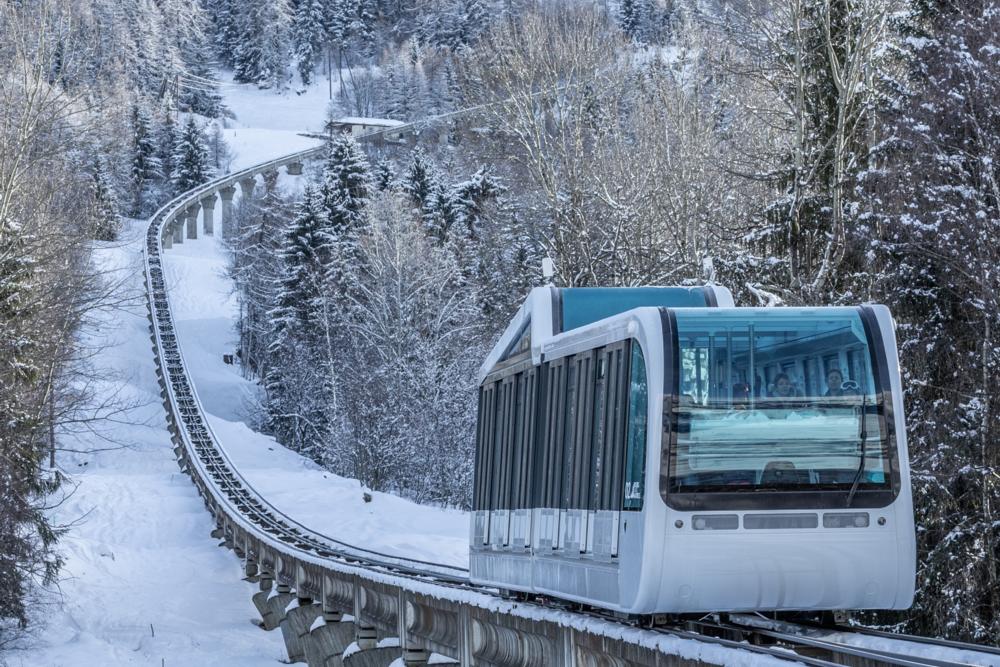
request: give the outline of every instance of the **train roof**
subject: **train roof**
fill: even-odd
[[[616,288],[601,287],[587,288],[559,288],[547,286],[532,289],[480,369],[480,382],[499,364],[513,358],[522,359],[529,351],[534,362],[540,362],[542,345],[554,336],[633,309],[643,307],[734,307],[732,294],[727,288],[719,286],[673,287],[652,286]]]

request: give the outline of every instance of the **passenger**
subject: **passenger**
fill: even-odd
[[[795,389],[788,375],[782,372],[775,376],[770,392],[770,396],[776,398],[798,398],[802,397],[802,393]]]
[[[826,382],[828,388],[824,396],[827,397],[836,397],[853,396],[858,393],[853,389],[854,383],[852,382],[844,383],[842,372],[836,368],[831,368],[827,371]]]

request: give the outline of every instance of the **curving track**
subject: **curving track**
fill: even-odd
[[[496,591],[470,585],[466,569],[391,555],[349,544],[306,527],[273,507],[236,469],[213,433],[189,375],[176,334],[162,267],[162,239],[192,205],[241,180],[322,156],[323,145],[238,171],[180,195],[156,212],[148,225],[144,255],[151,335],[164,407],[179,463],[189,473],[218,525],[214,534],[243,559],[248,576],[261,584],[264,627],[282,627],[291,660],[314,660],[324,641],[311,622],[321,615],[331,621],[346,613],[352,614],[361,648],[373,648],[376,636],[399,637],[406,664],[422,664],[430,650],[446,654],[465,664],[509,665],[550,664],[691,665],[745,663],[738,655],[804,662],[809,665],[864,664],[945,666],[966,664],[860,648],[791,632],[708,621],[643,630],[597,612],[568,612],[557,606],[515,603],[500,599]],[[268,621],[266,608],[275,594],[268,592],[276,581],[278,594],[298,601]],[[949,645],[922,638],[892,636],[901,640]],[[412,133],[418,123],[386,130]]]

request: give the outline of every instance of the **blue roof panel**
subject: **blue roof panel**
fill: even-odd
[[[561,290],[562,314],[562,331],[567,331],[639,307],[668,307],[675,308],[708,306],[707,291],[702,287],[658,287],[600,288],[565,288]]]

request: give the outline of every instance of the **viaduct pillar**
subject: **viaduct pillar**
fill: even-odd
[[[236,189],[232,186],[227,186],[220,189],[219,193],[222,205],[221,218],[221,236],[227,239],[232,230],[233,206],[233,200]]]
[[[204,233],[207,235],[214,235],[214,208],[217,194],[213,193],[200,200],[202,212]]]

